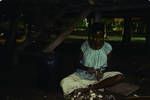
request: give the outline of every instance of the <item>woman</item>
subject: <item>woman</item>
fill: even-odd
[[[118,82],[122,79],[123,79],[123,74],[119,72],[112,71],[110,72],[106,72],[107,70],[107,62],[110,56],[112,49],[111,45],[108,43],[104,41],[104,25],[101,23],[94,23],[89,29],[88,38],[81,46],[81,54],[79,64],[77,67],[77,69],[74,73],[63,79],[62,80],[60,84],[62,88],[63,92],[65,96],[70,94],[79,89],[86,90],[89,88],[94,89],[100,88],[104,88],[108,86],[110,86]]]

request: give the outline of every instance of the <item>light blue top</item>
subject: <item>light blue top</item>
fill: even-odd
[[[87,67],[93,68],[96,69],[100,69],[101,71],[105,70],[105,69],[107,66],[107,54],[108,54],[112,51],[112,47],[109,43],[105,42],[104,43],[104,44],[101,49],[95,50],[89,47],[91,46],[89,45],[88,41],[85,41],[81,46],[81,50],[83,53],[83,59],[80,60],[80,63]],[[80,76],[82,76],[90,78],[86,71],[80,70],[78,69],[77,71],[79,75],[80,72]]]

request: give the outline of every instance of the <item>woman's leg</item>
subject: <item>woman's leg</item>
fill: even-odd
[[[88,87],[90,83],[91,84],[92,84],[96,82],[96,80],[90,80],[79,78],[81,77],[76,74],[78,73],[74,73],[65,78],[61,80],[60,85],[65,96],[66,95],[72,93],[73,93],[74,90],[74,92],[82,90],[82,89]]]
[[[90,85],[86,84],[86,86],[87,87],[82,88],[83,87],[82,85],[81,88],[76,89],[75,88],[75,92],[74,90],[71,94],[73,94],[79,91],[82,92],[86,92],[90,90],[90,89],[94,89],[92,90],[97,89],[109,87],[118,83],[124,79],[124,75],[122,73],[118,72],[106,72],[105,74],[104,72],[103,78],[104,79],[102,79],[98,82],[94,81],[96,82],[92,81],[94,82],[87,80],[85,80],[84,84],[85,86],[85,83],[90,83],[88,84]],[[81,83],[79,84],[81,85]],[[82,82],[83,84],[83,81]]]
[[[119,74],[114,76],[113,76],[105,79],[97,83],[90,86],[90,88],[95,89],[97,89],[100,88],[98,89],[103,88],[109,87],[118,83],[124,79],[124,78],[123,74]]]

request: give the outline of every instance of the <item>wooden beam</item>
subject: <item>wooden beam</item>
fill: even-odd
[[[70,26],[67,31],[62,32],[58,37],[57,39],[56,37],[56,40],[50,44],[47,48],[43,50],[43,52],[48,53],[52,52],[57,46],[61,44],[66,37],[74,30],[75,26],[79,20],[80,20],[86,17],[92,10],[93,9],[88,8],[90,9],[87,9],[82,12],[81,13],[80,17],[79,18],[78,17],[76,21],[75,19],[75,22],[71,25]]]

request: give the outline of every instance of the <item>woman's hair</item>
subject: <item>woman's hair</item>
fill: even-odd
[[[104,33],[104,24],[102,23],[93,23],[93,24],[89,26],[89,34],[95,34],[96,32],[101,31]]]

